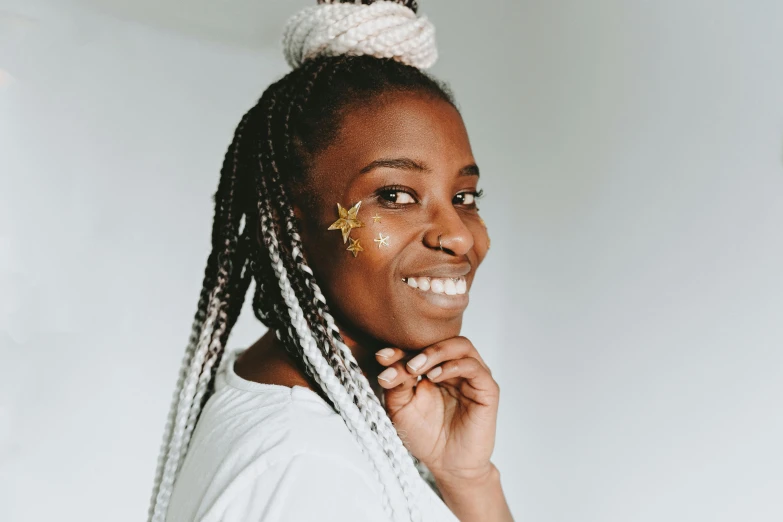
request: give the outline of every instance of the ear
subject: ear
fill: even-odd
[[[299,205],[293,202],[292,206],[294,213],[295,216],[298,222],[303,222],[304,213]]]

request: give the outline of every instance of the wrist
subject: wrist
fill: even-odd
[[[431,471],[440,490],[451,490],[480,489],[487,486],[490,486],[500,481],[500,474],[498,469],[492,462],[488,462],[485,467],[468,470]]]
[[[464,470],[456,474],[452,473],[437,475],[433,473],[444,502],[459,520],[463,522],[514,522],[502,489],[499,470],[490,462],[486,469],[472,471],[466,474]]]

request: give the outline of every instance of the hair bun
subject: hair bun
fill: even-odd
[[[291,67],[296,68],[306,60],[317,56],[356,55],[369,55],[381,58],[393,58],[420,69],[430,68],[437,59],[434,25],[424,16],[418,16],[413,9],[397,2],[384,0],[369,4],[337,3],[322,3],[302,10],[290,18],[285,27],[283,41],[285,57]]]

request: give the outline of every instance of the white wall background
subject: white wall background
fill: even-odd
[[[540,522],[770,522],[783,520],[783,65],[783,3],[777,1],[637,0],[540,2],[425,0],[421,8],[437,25],[442,58],[433,72],[452,83],[462,107],[488,194],[481,209],[493,238],[492,252],[479,273],[464,331],[487,357],[503,392],[495,458],[516,520]],[[287,71],[277,43],[284,19],[307,1],[169,2],[0,0],[0,475],[0,521],[137,521],[145,518],[164,421],[195,307],[208,248],[213,194],[224,152],[238,119],[273,79]],[[230,341],[233,347],[245,346],[263,333],[246,311]]]

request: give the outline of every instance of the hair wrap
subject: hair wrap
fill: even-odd
[[[297,69],[305,60],[318,56],[357,55],[368,55],[380,58],[392,58],[420,69],[426,69],[432,66],[437,59],[434,25],[424,16],[419,16],[410,8],[396,2],[383,0],[371,4],[325,3],[305,8],[289,19],[284,30],[283,44],[285,57],[290,66]]]

